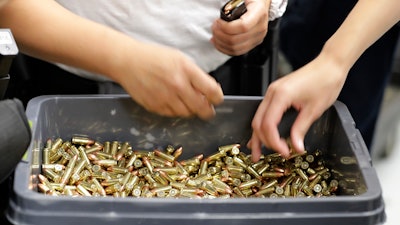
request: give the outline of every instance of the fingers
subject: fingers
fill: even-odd
[[[311,107],[309,107],[300,110],[298,115],[295,121],[292,126],[291,131],[291,138],[292,146],[295,151],[299,153],[304,153],[305,149],[304,144],[304,140],[305,136],[313,123],[318,118],[319,118],[321,114],[316,112],[312,112]]]
[[[252,161],[254,162],[258,162],[260,160],[261,154],[261,141],[258,139],[257,135],[254,135],[254,132],[251,138],[247,144],[247,146],[250,150],[251,148]]]
[[[201,118],[206,120],[212,118],[215,114],[214,105],[218,105],[223,102],[224,96],[221,86],[217,83],[215,79],[209,75],[205,73],[199,68],[196,66],[188,66],[189,71],[187,76],[188,80],[188,86],[189,90],[180,95],[182,100],[191,111],[194,114]]]
[[[171,115],[180,116],[197,116],[202,119],[207,120],[213,117],[215,113],[214,105],[217,105],[223,102],[224,95],[221,86],[217,83],[215,79],[208,74],[204,72],[191,60],[184,56],[180,61],[181,72],[175,78],[172,82],[173,87],[169,91],[171,99],[164,99],[170,107]]]
[[[213,37],[211,41],[215,48],[224,53],[228,55],[235,56],[242,55],[246,53],[258,45],[263,41],[266,34],[264,31],[256,32],[242,33],[233,35],[221,32],[221,31],[215,28],[213,30]]]
[[[274,150],[279,153],[284,157],[288,157],[290,153],[289,148],[287,144],[285,139],[281,138],[278,127],[282,119],[283,115],[291,105],[291,102],[288,101],[288,98],[280,92],[275,92],[275,86],[271,85],[269,92],[265,95],[266,101],[266,105],[264,106],[265,110],[263,116],[262,114],[262,119],[260,131],[258,131],[262,141],[266,146]]]
[[[241,55],[246,53],[256,46],[260,44],[264,39],[268,29],[268,19],[266,11],[269,10],[262,10],[266,7],[261,5],[261,1],[252,1],[247,3],[248,11],[236,20],[228,22],[221,19],[215,21],[212,26],[213,37],[212,37],[211,41],[218,50],[229,55]]]

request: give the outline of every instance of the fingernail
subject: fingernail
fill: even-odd
[[[298,140],[300,141],[297,141],[297,148],[300,152],[301,150],[301,153],[305,152],[304,142],[302,140]]]

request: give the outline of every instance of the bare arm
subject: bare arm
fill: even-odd
[[[50,0],[43,0],[39,3],[35,0],[10,0],[0,11],[0,26],[7,27],[11,29],[22,52],[49,61],[58,62],[73,66],[107,76],[120,84],[131,96],[135,100],[149,110],[166,116],[189,116],[196,115],[202,118],[211,118],[214,114],[213,105],[222,102],[223,98],[222,91],[214,79],[204,72],[187,57],[177,50],[162,46],[146,44],[135,40],[124,34],[110,28],[75,15],[64,8],[54,1]]]
[[[261,144],[271,148],[285,156],[289,156],[289,150],[286,141],[280,137],[277,127],[284,113],[288,108],[293,107],[297,109],[299,113],[292,127],[290,136],[294,149],[298,152],[304,151],[304,137],[313,122],[320,117],[325,110],[336,100],[343,86],[350,69],[364,51],[400,20],[400,0],[381,0],[377,1],[365,0],[359,0],[356,5],[337,32],[327,41],[318,57],[303,67],[272,83],[269,87],[262,102],[257,111],[252,123],[253,131],[252,137],[247,146],[252,149],[253,160],[257,161],[261,153]]]

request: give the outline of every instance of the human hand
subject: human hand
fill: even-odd
[[[171,48],[158,45],[142,44],[139,46],[135,46],[135,52],[125,51],[129,56],[125,56],[120,65],[113,72],[118,74],[113,76],[116,81],[129,93],[131,97],[149,111],[166,116],[177,116],[186,117],[197,116],[203,119],[208,119],[215,116],[214,105],[220,104],[223,100],[223,93],[221,87],[213,78],[203,71],[188,57],[179,51]]]
[[[9,0],[0,0],[0,7],[1,7]]]
[[[270,84],[263,100],[259,106],[252,122],[253,131],[252,136],[247,145],[252,151],[252,161],[259,161],[261,154],[261,145],[263,144],[279,153],[284,157],[289,157],[290,153],[286,138],[280,137],[278,126],[286,110],[292,107],[298,111],[298,115],[294,122],[290,132],[290,141],[294,150],[299,153],[304,152],[304,138],[308,130],[314,121],[318,119],[327,108],[330,107],[337,98],[344,84],[348,71],[340,68],[335,62],[328,60],[321,55],[305,66],[277,80]]]
[[[270,3],[270,0],[246,0],[247,12],[238,19],[230,22],[225,21],[221,19],[218,19],[213,23],[212,28],[213,38],[212,36],[211,41],[218,50],[228,55],[236,56],[244,54],[263,42],[268,30],[268,15]]]

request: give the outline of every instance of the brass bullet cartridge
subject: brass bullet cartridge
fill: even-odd
[[[181,155],[183,151],[183,149],[184,148],[180,147],[176,149],[173,154],[175,160],[177,160]]]
[[[286,197],[290,197],[292,194],[292,189],[290,184],[288,184],[284,186],[284,194],[282,194]]]
[[[317,193],[320,193],[322,190],[322,186],[319,184],[315,184],[313,188],[313,191]]]
[[[280,187],[284,187],[289,184],[294,180],[295,174],[292,175],[287,177],[283,179],[279,185]]]
[[[122,157],[124,157],[128,152],[131,148],[130,144],[128,142],[124,142],[121,146],[119,150],[115,153],[115,159],[118,160],[122,159]]]
[[[199,187],[202,191],[203,190],[210,195],[214,196],[218,196],[219,194],[215,187],[213,186],[212,182],[208,181],[204,181],[200,183]]]
[[[230,172],[234,172],[243,173],[245,172],[245,168],[241,166],[235,165],[227,165],[223,168],[229,171]]]
[[[229,144],[231,145],[226,145],[218,147],[218,151],[225,153],[231,152],[233,148],[240,149],[240,144]],[[238,155],[238,152],[237,153]]]
[[[234,186],[233,191],[237,196],[245,198],[243,197],[246,197],[244,193],[239,189],[241,188],[235,187]]]
[[[131,154],[133,155],[130,155],[128,160],[127,161],[125,165],[126,168],[128,168],[134,165],[135,160],[137,159],[137,155],[135,154]]]
[[[212,182],[217,191],[222,194],[232,194],[233,192],[230,186],[224,182],[219,179],[215,177],[213,177]]]
[[[270,166],[270,164],[266,163],[264,163],[258,168],[257,173],[260,174],[261,174],[267,170]]]
[[[170,182],[162,176],[160,172],[154,172],[153,175],[154,180],[155,180],[159,183],[163,185],[166,185]]]
[[[94,145],[92,146],[91,146],[85,149],[86,154],[88,154],[100,151],[101,149],[102,151],[102,146]]]
[[[82,159],[78,161],[73,169],[73,174],[78,174],[84,169],[87,162],[85,161],[87,160]]]
[[[307,155],[305,159],[306,159],[306,161],[310,163],[314,162],[314,156],[312,155]]]
[[[308,180],[308,176],[304,173],[304,171],[299,168],[298,168],[295,170],[298,175],[304,180]]]
[[[109,141],[105,141],[107,142],[104,142],[103,147],[103,152],[106,153],[110,153],[111,151],[111,143]]]
[[[54,170],[50,169],[43,169],[43,172],[46,177],[54,182],[58,183],[59,181],[60,183],[61,178],[60,174],[56,173]]]
[[[115,193],[119,192],[120,188],[121,190],[121,185],[118,183],[116,183],[110,186],[107,186],[105,189],[106,194],[108,195],[112,194],[111,195]]]
[[[43,150],[42,163],[45,164],[50,164],[50,149],[48,148],[44,148]]]
[[[117,152],[120,144],[118,141],[112,141],[111,143],[110,150],[110,154],[114,156],[115,159],[115,157]]]
[[[285,176],[283,175],[285,174],[280,172],[276,172],[272,171],[274,172],[263,172],[261,176],[264,178],[277,178]]]
[[[261,180],[262,178],[263,177],[259,174],[257,172],[253,167],[249,166],[248,166],[245,168],[247,172],[253,176],[254,178],[259,179]]]
[[[137,187],[133,189],[132,192],[132,196],[136,197],[140,197],[142,195],[142,191],[141,190],[139,187]]]
[[[260,181],[257,179],[253,179],[242,183],[238,186],[241,190],[250,188],[255,186],[259,186],[260,185]]]
[[[313,191],[310,187],[306,186],[302,189],[307,196],[314,196],[314,195]]]
[[[300,169],[307,170],[309,167],[309,163],[306,161],[304,161],[302,162],[300,167],[302,168]]]
[[[149,190],[158,196],[156,197],[164,197],[166,196],[166,192],[169,192],[172,188],[172,186],[170,185],[166,185],[162,186],[155,188]],[[163,193],[163,195],[159,195],[162,193]]]
[[[178,190],[186,188],[186,184],[185,183],[177,182],[170,182],[170,185],[174,188],[178,189]]]
[[[121,182],[121,187],[120,192],[123,192],[125,189],[126,185],[130,179],[130,178],[132,174],[128,172],[121,178],[120,184]]]
[[[139,180],[139,177],[135,175],[131,175],[131,176],[125,186],[125,189],[131,191],[134,187],[134,186],[138,184]]]
[[[278,184],[278,180],[276,179],[274,179],[272,180],[267,183],[266,183],[259,188],[261,189],[266,189],[272,187],[273,187]]]
[[[87,137],[83,137],[75,136],[76,137],[72,137],[72,144],[81,145],[93,145],[95,141]]]
[[[233,165],[233,157],[229,156],[225,156],[224,159],[224,164],[227,165]]]
[[[179,173],[179,169],[176,167],[158,167],[153,169],[155,170],[153,171],[158,171],[158,172],[162,171],[166,173],[171,175],[172,174],[177,174]]]
[[[38,178],[40,182],[50,190],[51,192],[55,192],[55,190],[51,184],[51,183],[44,175],[40,174],[38,174]]]
[[[109,167],[108,166],[107,171],[118,173],[125,174],[129,172],[129,170],[127,168],[123,167],[115,166],[113,165]]]
[[[79,155],[80,153],[78,149],[75,145],[70,145],[69,147],[69,151],[74,154],[71,155]]]
[[[172,155],[165,153],[160,150],[156,149],[157,150],[154,150],[155,155],[160,157],[170,162],[174,162],[175,161],[175,157]]]
[[[73,157],[72,157],[70,161],[69,161],[64,173],[61,179],[60,183],[65,184],[67,184],[69,179],[70,179],[71,176],[77,160],[78,158],[78,156],[76,155]]]
[[[101,181],[101,185],[104,186],[110,186],[114,185],[118,183],[120,183],[121,180],[119,178],[115,178],[113,179],[108,179]]]
[[[65,165],[59,164],[43,164],[42,167],[43,170],[48,169],[54,170],[56,172],[60,172],[64,170],[65,169]]]
[[[90,192],[83,186],[80,184],[78,184],[77,187],[77,192],[84,196],[92,196]]]
[[[317,175],[313,180],[312,179],[309,185],[309,186],[312,190],[316,184],[317,184],[321,181],[322,177],[321,175]]]
[[[50,149],[50,153],[53,154],[55,154],[58,149],[60,148],[63,142],[64,141],[60,138],[57,138],[52,144]]]
[[[221,167],[214,166],[210,166],[207,170],[206,174],[207,173],[213,175],[214,175],[221,172]]]
[[[79,155],[82,159],[86,161],[86,165],[91,165],[91,163],[85,151],[85,148],[82,146],[78,147],[78,149],[80,154]]]
[[[175,151],[175,147],[171,145],[167,145],[165,148],[166,154],[173,155],[174,151]]]
[[[180,164],[184,166],[199,166],[200,164],[201,159],[202,161],[203,155],[199,155],[194,157],[193,157],[189,159],[180,161]]]
[[[118,162],[116,160],[108,159],[105,159],[101,160],[93,161],[94,164],[101,166],[107,167],[116,166]]]
[[[151,160],[151,161],[154,166],[158,165],[156,166],[163,167],[171,167],[173,166],[173,162],[171,162],[162,158],[158,156],[154,156]]]
[[[144,177],[149,184],[151,185],[157,183],[157,181],[153,178],[152,174],[148,173],[144,175]]]
[[[154,168],[150,160],[147,156],[143,157],[142,160],[143,164],[147,167],[150,173],[153,173],[153,170]]]
[[[203,175],[207,173],[208,171],[207,172],[208,168],[208,161],[206,160],[202,160],[200,164],[199,171],[198,175],[199,173],[199,175]]]
[[[263,195],[268,195],[274,192],[275,191],[275,187],[267,187],[269,188],[260,189],[257,193],[256,191],[255,196],[259,197]]]
[[[189,175],[189,174],[186,170],[181,164],[180,162],[176,161],[174,161],[175,168],[176,167],[177,167],[180,173],[184,175]]]
[[[142,160],[141,159],[137,159],[133,161],[135,162],[133,164],[134,168],[141,168],[143,164]]]
[[[38,186],[39,191],[47,195],[51,195],[52,192],[55,192],[51,190],[49,186],[48,186],[43,183],[39,183]]]
[[[246,197],[253,195],[253,190],[249,188],[243,188],[245,189],[240,189],[241,191],[244,195]]]
[[[167,197],[177,197],[179,194],[179,190],[174,188],[171,188],[168,193]]]
[[[276,187],[275,185],[275,190],[274,190],[276,194],[281,195],[285,194],[284,193],[284,188],[281,187],[277,185]]]
[[[233,159],[234,165],[236,165],[240,166],[244,168],[248,167],[247,166],[243,160],[236,156],[234,156]]]
[[[105,190],[101,184],[97,179],[98,178],[92,178],[91,180],[95,186],[96,188],[96,192],[98,192],[101,196],[105,196],[107,195]]]

